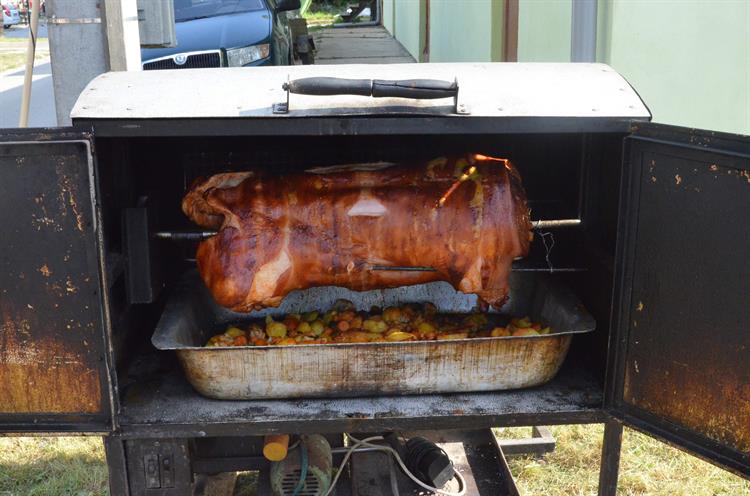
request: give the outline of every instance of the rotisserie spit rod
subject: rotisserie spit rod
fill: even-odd
[[[200,231],[158,231],[153,234],[155,238],[177,241],[200,241],[216,235],[218,231],[204,230]],[[581,219],[560,219],[538,220],[532,220],[531,225],[534,230],[545,230],[572,227],[581,225]],[[390,268],[387,270],[399,270],[396,268]]]

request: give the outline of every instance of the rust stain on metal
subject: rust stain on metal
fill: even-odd
[[[750,452],[750,382],[739,372],[725,369],[701,369],[700,376],[696,381],[697,368],[681,362],[666,364],[663,370],[656,372],[639,369],[637,362],[633,361],[626,368],[624,396],[626,402],[703,434],[709,438],[721,443],[726,443],[742,452]],[[642,376],[636,381],[632,378],[635,373]]]
[[[65,413],[72,412],[95,413],[101,410],[101,391],[97,370],[87,366],[83,357],[63,343],[50,337],[33,337],[30,322],[22,318],[17,320],[3,311],[3,320],[0,328],[0,413],[22,413],[30,411],[44,413]]]
[[[75,190],[72,182],[65,171],[65,160],[61,158],[56,169],[60,186],[59,194],[60,206],[60,211],[63,216],[67,215],[67,207],[69,207],[75,217],[77,230],[83,233],[84,229],[84,223],[83,216],[80,212],[76,199]]]
[[[19,185],[5,189],[5,204],[14,208],[5,218],[8,235],[3,240],[3,251],[0,257],[0,278],[5,277],[7,281],[0,282],[0,414],[17,414],[26,422],[38,415],[65,413],[101,413],[108,406],[104,401],[107,370],[104,365],[105,352],[102,341],[98,273],[95,261],[96,243],[93,233],[84,230],[90,216],[87,200],[90,194],[87,161],[80,144],[56,145],[57,152],[34,155],[33,165],[18,168],[0,167],[0,184]]]

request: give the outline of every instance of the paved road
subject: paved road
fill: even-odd
[[[16,25],[4,30],[4,36],[11,38],[27,38],[28,36],[29,30],[27,25]],[[48,38],[46,23],[42,23],[40,20],[37,38]]]
[[[29,120],[29,127],[56,126],[56,119],[50,62],[48,60],[36,61],[33,78]],[[0,128],[17,127],[19,118],[24,73],[23,66],[0,73]],[[47,25],[40,23],[38,38],[37,53],[48,54],[49,50],[47,43]],[[4,36],[8,38],[27,38],[29,33],[28,26],[14,26],[4,31]],[[0,51],[26,52],[26,44],[18,42],[0,43]]]
[[[56,119],[50,62],[46,61],[40,65],[38,60],[32,81],[32,92],[30,105],[29,122],[29,127],[47,127],[56,125]],[[0,128],[17,127],[19,118],[24,74],[24,68],[19,68],[0,73]]]

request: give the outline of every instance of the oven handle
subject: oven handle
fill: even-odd
[[[290,81],[281,86],[293,94],[318,95],[356,95],[378,97],[395,97],[419,99],[434,99],[455,97],[458,93],[458,85],[456,81],[451,82],[442,80],[428,79],[394,80],[362,79],[349,79],[329,77],[309,77]]]
[[[290,93],[306,95],[327,96],[332,95],[353,95],[378,97],[393,97],[417,99],[430,99],[453,98],[456,113],[467,113],[462,105],[458,105],[459,86],[457,80],[450,81],[431,79],[389,80],[369,79],[352,79],[329,77],[310,77],[288,81],[281,86],[286,91],[286,102],[274,104],[273,113],[289,113],[289,97]]]

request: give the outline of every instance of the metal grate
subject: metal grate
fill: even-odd
[[[222,67],[221,54],[218,50],[215,51],[177,54],[172,56],[156,59],[143,63],[143,70],[178,69]],[[184,62],[181,64],[177,62],[184,58]]]
[[[321,496],[320,480],[308,471],[303,489],[297,494],[300,496]],[[301,471],[298,469],[285,475],[281,483],[282,491],[284,496],[290,496],[292,495],[301,475]]]

